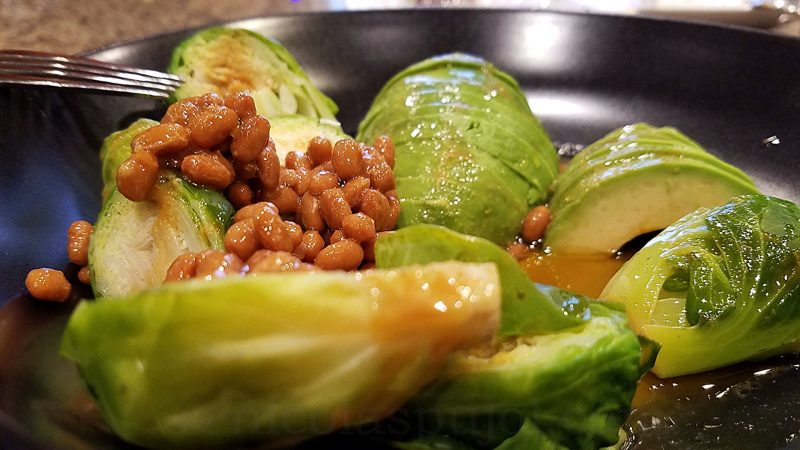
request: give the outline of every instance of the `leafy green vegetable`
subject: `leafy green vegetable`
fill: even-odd
[[[544,448],[594,449],[617,442],[619,427],[627,417],[640,372],[640,344],[634,333],[627,327],[625,314],[595,302],[591,307],[592,318],[581,327],[545,335],[519,337],[504,341],[489,350],[487,355],[479,349],[467,354],[457,354],[450,359],[443,375],[413,399],[410,408],[418,412],[426,424],[425,429],[432,429],[479,448],[517,449]]]
[[[457,231],[482,237],[504,245],[516,235],[523,217],[533,205],[542,202],[558,170],[557,155],[547,134],[531,111],[516,81],[484,60],[463,54],[448,54],[426,60],[410,66],[389,80],[374,100],[372,106],[360,125],[357,140],[371,143],[378,135],[387,134],[394,140],[396,159],[395,174],[402,210],[399,227],[422,223],[442,225]]]
[[[618,442],[618,427],[626,419],[638,378],[651,367],[658,350],[651,341],[639,339],[628,327],[625,313],[613,304],[594,303],[554,287],[532,283],[519,266],[504,250],[484,239],[465,235],[434,225],[415,225],[381,236],[376,243],[376,261],[379,267],[395,267],[413,263],[447,260],[491,262],[498,267],[503,303],[499,342],[451,356],[444,374],[411,401],[407,408],[420,418],[423,435],[410,441],[397,443],[396,447],[408,450],[510,449],[593,449]]]
[[[145,288],[161,284],[171,263],[182,253],[224,248],[224,236],[233,214],[233,208],[221,193],[211,189],[196,186],[166,170],[161,170],[152,200],[136,202],[127,199],[113,187],[95,223],[89,250],[89,263],[94,293],[98,297],[126,295]]]
[[[266,439],[277,445],[382,418],[394,411],[434,377],[452,351],[486,342],[498,327],[500,299],[497,272],[492,264],[449,263],[356,273],[332,272],[267,274],[218,280],[172,283],[113,301],[81,302],[69,320],[62,344],[62,354],[76,362],[82,375],[98,402],[105,421],[123,438],[138,445],[161,447],[229,446]]]
[[[506,251],[485,239],[461,234],[440,226],[422,224],[404,228],[382,236],[377,240],[375,248],[376,263],[379,268],[401,267],[406,265],[453,260],[468,262],[491,262],[497,265],[502,287],[503,311],[499,336],[542,334],[580,325],[587,317],[588,299],[550,286],[533,283],[518,264]]]
[[[567,448],[554,442],[538,427],[532,419],[526,418],[518,432],[513,436],[507,439],[496,448],[496,450],[527,450],[531,449],[544,450],[567,450]]]
[[[749,177],[738,169],[720,160],[674,128],[655,128],[647,124],[639,123],[615,130],[579,153],[556,180],[551,205],[552,219],[545,237],[545,244],[557,253],[612,253],[637,236],[664,228],[682,216],[700,207],[718,206],[734,196],[758,192]]]
[[[268,117],[283,114],[298,114],[313,118],[334,119],[338,108],[333,101],[318,90],[288,50],[275,41],[248,30],[215,27],[200,31],[182,42],[173,52],[168,72],[183,76],[185,82],[173,95],[174,101],[211,92],[215,92],[223,95],[234,92],[245,91],[254,98],[258,113]]]
[[[748,195],[735,198],[718,208],[697,210],[676,222],[652,240],[625,265],[606,286],[601,298],[626,303],[633,329],[662,345],[654,368],[655,374],[665,377],[701,372],[741,361],[769,356],[784,351],[800,339],[800,207],[788,201],[761,195]]]
[[[277,152],[280,160],[284,161],[287,154],[296,151],[303,152],[307,150],[309,142],[314,138],[320,136],[330,140],[332,144],[339,140],[349,138],[343,131],[339,123],[334,120],[324,119],[313,119],[299,115],[281,115],[270,117],[270,137],[275,143]]]
[[[104,139],[99,154],[102,166],[101,170],[102,172],[103,187],[102,194],[104,200],[107,199],[111,192],[116,187],[116,178],[117,170],[122,163],[131,155],[131,142],[135,136],[159,123],[149,119],[138,119],[127,128],[113,133]]]

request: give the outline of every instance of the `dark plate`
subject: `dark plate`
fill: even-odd
[[[766,193],[799,201],[800,137],[800,40],[738,29],[636,18],[538,12],[446,10],[419,10],[370,13],[340,13],[262,18],[232,23],[279,39],[294,53],[314,81],[342,107],[340,117],[346,130],[353,131],[377,90],[392,74],[411,63],[441,52],[462,51],[484,56],[518,79],[539,116],[556,142],[586,144],[619,126],[637,121],[676,126],[720,156],[746,170]],[[165,107],[156,101],[56,92],[0,89],[0,196],[3,208],[0,217],[0,299],[10,298],[22,291],[24,276],[33,267],[68,268],[64,249],[68,224],[77,219],[94,219],[99,209],[100,180],[97,153],[101,138],[141,116],[156,117]],[[634,435],[626,445],[639,448],[788,448],[800,428],[800,368],[793,357],[723,370],[700,377],[663,381],[651,378],[642,384],[629,425]],[[123,446],[100,425],[74,370],[57,357],[58,338],[71,305],[40,305],[19,297],[8,302],[0,312],[0,441],[3,447],[109,448]],[[172,48],[191,32],[182,31],[96,51],[94,57],[124,64],[157,69],[165,69]],[[765,139],[776,135],[780,145],[765,145]]]

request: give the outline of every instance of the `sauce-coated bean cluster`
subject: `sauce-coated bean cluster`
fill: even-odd
[[[225,252],[211,251],[183,255],[174,262],[165,279],[170,281],[199,277],[213,277],[239,273],[318,269],[353,270],[374,266],[374,243],[378,233],[394,229],[400,212],[400,205],[395,189],[394,166],[394,146],[388,137],[380,136],[371,147],[346,138],[335,143],[321,137],[311,139],[306,152],[289,152],[282,165],[271,138],[269,121],[255,114],[253,99],[241,93],[223,98],[211,94],[190,98],[170,106],[160,124],[141,133],[133,140],[131,161],[142,153],[156,158],[156,167],[178,168],[193,183],[224,190],[237,212],[225,238]],[[155,181],[142,177],[139,166],[130,171],[131,189],[122,187],[128,182],[127,167],[123,163],[116,180],[120,191],[130,199],[147,199]],[[148,184],[144,186],[137,185],[143,178]]]
[[[346,138],[333,144],[320,136],[309,142],[307,152],[290,152],[282,166],[270,134],[270,121],[256,114],[253,98],[239,92],[224,98],[211,94],[185,99],[170,106],[159,124],[137,135],[131,143],[131,156],[120,165],[116,178],[118,191],[132,201],[150,200],[160,167],[178,170],[191,182],[225,192],[237,212],[225,238],[225,251],[210,250],[180,255],[169,268],[165,281],[172,281],[200,277],[209,279],[234,274],[318,269],[335,270],[354,270],[374,267],[374,244],[379,233],[394,229],[400,212],[393,171],[394,147],[389,137],[380,136],[371,147]],[[43,268],[30,271],[25,283],[32,297],[42,300],[65,301],[71,295],[71,286],[62,271]],[[67,250],[70,262],[82,267],[78,273],[78,280],[89,285],[88,250],[93,225],[78,220],[69,227]]]
[[[250,203],[251,195],[238,199],[228,188],[228,195],[238,210],[225,237],[225,252],[212,250],[179,256],[169,269],[166,282],[199,277],[208,279],[235,274],[321,269],[330,270],[354,270],[374,267],[374,246],[378,233],[394,229],[400,212],[393,174],[394,150],[390,138],[379,137],[372,148],[349,139],[341,140],[333,145],[326,139],[318,137],[309,142],[307,153],[288,153],[284,166],[275,163],[259,164],[251,177],[260,183],[260,202]],[[239,193],[247,189],[235,188],[235,192]]]
[[[117,187],[122,194],[133,201],[147,201],[157,180],[159,167],[178,169],[192,182],[215,189],[225,189],[247,172],[244,166],[253,165],[249,170],[254,172],[256,162],[269,157],[262,154],[268,149],[270,125],[266,119],[257,115],[253,98],[243,93],[232,94],[224,98],[214,93],[188,98],[171,105],[159,124],[144,131],[132,140],[132,154],[117,170]]]

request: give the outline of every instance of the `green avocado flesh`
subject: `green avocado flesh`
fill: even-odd
[[[172,101],[213,92],[223,95],[230,93],[244,91],[253,97],[259,114],[268,117],[284,114],[297,114],[313,118],[334,119],[339,108],[315,86],[288,50],[275,41],[248,30],[215,27],[200,31],[182,42],[173,52],[168,72],[184,77],[184,83],[173,95]]]
[[[97,297],[126,295],[143,289],[161,284],[171,263],[181,254],[209,249],[223,249],[225,232],[233,214],[233,208],[220,192],[211,189],[198,187],[167,170],[162,170],[151,200],[135,202],[124,197],[116,188],[112,189],[96,221],[89,248],[89,265],[92,276],[92,287]]]
[[[450,54],[422,61],[400,72],[383,87],[360,125],[357,140],[370,143],[379,135],[390,135],[395,145],[397,191],[402,208],[398,227],[429,222],[505,245],[517,235],[522,218],[532,206],[542,202],[557,171],[557,155],[547,134],[531,111],[516,81],[484,60],[462,54]]]
[[[673,128],[654,128],[646,124],[635,124],[614,131],[604,138],[588,147],[573,159],[554,184],[554,193],[550,202],[552,219],[545,236],[545,245],[557,253],[589,254],[612,253],[637,236],[662,229],[684,215],[700,207],[718,206],[734,196],[758,192],[752,181],[740,170],[718,159]]]

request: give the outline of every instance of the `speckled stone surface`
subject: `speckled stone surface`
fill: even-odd
[[[0,48],[21,48],[33,50],[74,53],[164,32],[248,17],[320,10],[337,6],[337,2],[308,0],[87,0],[0,0]]]
[[[219,22],[257,16],[297,13],[330,9],[367,8],[378,6],[397,8],[415,6],[457,5],[462,7],[494,5],[490,0],[415,0],[167,0],[0,0],[0,48],[22,48],[32,50],[75,53],[164,32]],[[800,36],[800,19],[775,27],[776,32]],[[510,6],[508,1],[497,1],[498,6]],[[531,6],[533,3],[523,1],[523,5]]]

